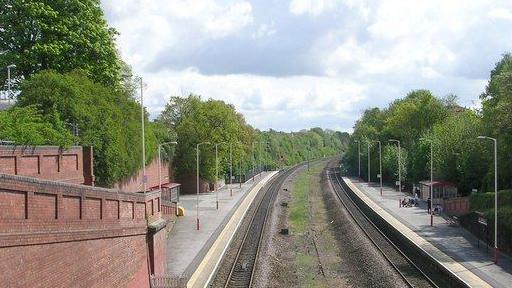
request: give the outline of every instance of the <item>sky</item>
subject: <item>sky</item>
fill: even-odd
[[[404,97],[412,89],[430,89],[436,96],[457,95],[462,106],[479,107],[478,97],[484,91],[490,72],[504,52],[512,52],[512,1],[486,0],[431,0],[427,1],[393,0],[378,1],[364,0],[277,0],[257,1],[235,0],[101,0],[108,24],[118,30],[117,44],[124,61],[131,65],[135,74],[142,76],[146,85],[144,104],[153,118],[160,113],[171,96],[185,96],[191,93],[233,104],[252,126],[264,130],[296,131],[305,128],[320,127],[350,132],[355,122],[364,110],[371,107],[384,108],[395,99]]]

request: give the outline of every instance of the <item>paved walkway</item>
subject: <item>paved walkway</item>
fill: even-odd
[[[272,172],[264,172],[255,177],[255,181],[250,180],[242,185],[241,190],[239,184],[227,185],[218,190],[219,210],[216,209],[216,195],[212,192],[200,194],[199,207],[200,231],[196,229],[196,207],[197,200],[196,195],[180,195],[180,205],[185,208],[185,216],[178,217],[167,239],[167,264],[168,274],[174,276],[182,276],[189,277],[199,262],[215,239],[215,234],[219,233],[235,209],[255,184]],[[230,196],[230,188],[232,188],[232,196]]]
[[[420,236],[451,257],[479,277],[494,287],[512,287],[512,260],[502,254],[498,265],[494,264],[492,257],[492,249],[487,250],[485,244],[481,241],[479,247],[477,238],[461,227],[450,225],[442,216],[434,216],[434,227],[430,227],[430,215],[427,213],[425,201],[420,201],[420,207],[399,208],[399,199],[411,195],[404,193],[400,193],[389,187],[384,187],[383,192],[383,196],[380,196],[380,187],[373,183],[369,186],[366,182],[359,182],[356,178],[351,178],[352,182],[363,192],[377,204],[393,216]]]

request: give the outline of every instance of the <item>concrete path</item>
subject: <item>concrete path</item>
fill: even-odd
[[[485,245],[481,240],[478,248],[478,239],[461,227],[450,225],[442,216],[434,216],[434,226],[430,227],[430,216],[427,212],[426,207],[426,202],[421,201],[419,207],[399,208],[399,199],[411,195],[404,193],[400,193],[389,187],[384,187],[383,196],[380,196],[380,187],[373,183],[369,185],[365,182],[359,182],[356,178],[351,178],[352,183],[369,197],[377,204],[393,216],[420,236],[451,257],[479,277],[494,287],[512,287],[512,262],[510,258],[502,254],[498,265],[494,264],[492,258],[492,249],[487,250]]]
[[[212,192],[200,194],[199,207],[200,230],[196,229],[196,207],[197,200],[196,195],[180,195],[180,205],[185,208],[185,216],[178,218],[167,238],[167,263],[168,275],[173,276],[181,276],[188,279],[192,274],[204,255],[208,252],[208,248],[212,245],[216,237],[228,221],[230,217],[247,194],[261,179],[265,179],[271,172],[264,172],[255,177],[255,181],[250,180],[242,185],[242,189],[239,188],[239,184],[227,185],[218,190],[219,210],[216,209],[216,195]],[[230,196],[230,189],[232,189],[232,196]]]

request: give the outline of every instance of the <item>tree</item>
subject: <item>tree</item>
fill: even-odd
[[[245,143],[244,147],[247,147],[249,132],[248,128],[242,116],[236,112],[233,106],[217,100],[210,100],[204,101],[198,96],[192,94],[185,98],[176,97],[172,97],[164,110],[158,118],[158,121],[162,123],[171,130],[175,131],[179,142],[176,153],[175,163],[176,171],[179,176],[184,176],[196,172],[196,144],[203,142],[211,142],[210,146],[201,146],[201,175],[206,179],[211,180],[215,180],[215,149],[213,148],[216,143],[226,142],[219,146],[220,169],[219,177],[225,174],[229,166],[227,160],[229,153],[229,143],[233,144],[233,157],[234,161],[244,156],[245,152],[238,149],[236,143]]]
[[[54,114],[43,116],[37,106],[28,106],[26,107],[12,107],[8,110],[0,111],[0,140],[11,141],[16,145],[57,145],[66,148],[72,145],[74,139],[72,135],[62,122],[57,119],[53,119],[49,120],[48,118],[54,118]]]
[[[79,126],[79,143],[84,146],[93,146],[95,154],[94,161],[95,174],[99,185],[104,186],[111,186],[118,181],[134,174],[142,167],[140,105],[122,90],[113,90],[103,85],[94,82],[81,71],[75,71],[64,74],[60,74],[53,71],[41,71],[22,83],[17,105],[21,107],[33,105],[37,105],[43,115],[55,115],[46,120],[53,125],[57,126],[64,122]],[[165,130],[158,130],[160,133],[155,134],[153,129],[159,124],[149,122],[146,114],[146,146],[147,164],[156,155],[158,136],[165,137]]]
[[[63,73],[78,69],[85,71],[86,75],[105,85],[119,87],[121,79],[121,63],[115,45],[115,37],[117,33],[114,29],[108,27],[100,6],[100,0],[41,0],[35,1],[13,0],[1,0],[0,19],[0,52],[0,68],[14,63],[16,67],[14,75],[17,80],[26,79],[38,71],[50,69]],[[6,78],[6,72],[3,68],[0,77],[2,83]]]
[[[512,159],[509,154],[512,149],[512,54],[505,54],[492,71],[486,90],[481,96],[482,102],[482,111],[485,128],[485,133],[492,137],[496,137],[498,141],[499,181],[500,188],[512,188],[512,179],[510,176],[512,173]],[[493,167],[489,166],[489,173],[493,173]]]
[[[465,194],[469,193],[473,188],[480,188],[484,179],[488,165],[491,163],[492,149],[486,147],[484,143],[476,137],[482,133],[482,123],[481,118],[473,111],[469,110],[465,110],[461,112],[451,114],[444,122],[436,124],[432,130],[431,137],[435,144],[435,160],[436,178],[453,182],[459,185],[459,191]]]
[[[397,101],[390,105],[388,114],[389,116],[386,120],[385,128],[384,132],[403,141],[404,146],[411,145],[416,142],[421,135],[432,128],[437,123],[443,122],[448,114],[447,110],[440,99],[433,96],[431,92],[427,90],[416,90],[411,92],[402,100]]]

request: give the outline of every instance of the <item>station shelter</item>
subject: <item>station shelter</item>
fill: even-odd
[[[428,199],[430,195],[430,188],[432,185],[433,199],[433,204],[441,204],[443,199],[449,199],[458,197],[458,190],[455,184],[445,181],[420,181],[419,183],[420,193],[419,197],[424,200]]]

